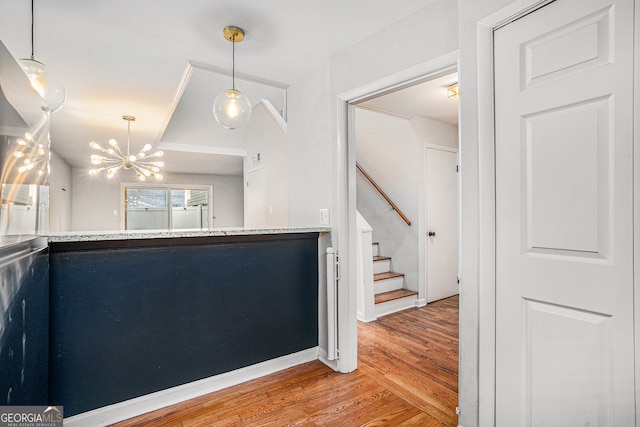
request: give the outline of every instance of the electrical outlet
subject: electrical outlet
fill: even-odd
[[[329,209],[327,208],[325,209],[320,209],[319,213],[320,225],[328,225],[330,224],[330,220]]]

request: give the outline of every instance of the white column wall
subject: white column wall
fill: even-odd
[[[49,228],[51,232],[71,231],[72,191],[72,168],[62,157],[52,150],[50,162],[50,221]]]
[[[333,244],[341,246],[341,285],[338,293],[341,303],[339,310],[342,315],[348,314],[346,308],[353,306],[353,320],[347,319],[339,334],[343,355],[341,370],[348,371],[355,368],[357,350],[354,344],[357,328],[355,317],[355,289],[350,289],[350,281],[355,282],[355,268],[351,276],[346,265],[350,262],[348,255],[355,254],[355,248],[346,235],[339,240],[337,230],[346,230],[346,225],[340,222],[356,220],[338,216],[340,184],[350,186],[350,191],[355,191],[354,182],[344,184],[344,178],[340,178],[338,166],[348,148],[338,144],[343,144],[344,129],[338,124],[346,122],[346,117],[338,117],[340,98],[374,83],[380,84],[391,76],[404,75],[410,76],[425,63],[456,51],[458,47],[458,35],[457,2],[450,0],[436,0],[420,10],[390,25],[382,31],[345,49],[289,87],[288,92],[289,179],[289,225],[319,225],[319,208],[331,208],[331,224],[333,231]],[[326,323],[326,314],[320,311],[320,327]]]
[[[251,120],[245,130],[245,142],[247,154],[244,160],[244,179],[247,183],[247,174],[258,169],[264,169],[266,181],[266,195],[265,206],[260,206],[264,211],[266,227],[286,227],[288,223],[288,208],[287,139],[286,124],[282,118],[268,100],[262,100],[253,109]],[[245,202],[245,218],[249,218],[250,214],[247,209],[250,204],[247,199],[249,192],[245,192],[244,198]],[[260,160],[256,159],[259,154]]]

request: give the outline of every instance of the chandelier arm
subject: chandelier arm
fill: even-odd
[[[104,159],[106,160],[102,163],[105,164],[106,164],[111,167],[112,166],[116,165],[122,162],[121,161],[120,159]]]
[[[147,169],[141,167],[139,164],[133,162],[132,167],[135,171],[144,175],[144,171]],[[150,172],[149,170],[148,172]]]
[[[120,148],[117,144],[114,146],[112,146],[114,150],[118,155],[119,157],[124,159],[125,157],[124,153],[123,153]]]
[[[138,161],[134,162],[138,165],[139,165],[142,167],[148,167],[146,168],[153,167],[160,167],[154,163],[156,163],[157,162],[149,161]]]
[[[96,150],[104,152],[107,152],[107,150],[98,144],[94,142],[92,142],[91,144],[90,142],[90,147]]]
[[[98,168],[97,168],[92,169],[98,172],[103,171],[110,169],[113,169],[113,165],[108,165]]]
[[[110,169],[113,170],[114,174],[124,166],[121,164],[118,165],[114,167],[110,167],[106,169]]]

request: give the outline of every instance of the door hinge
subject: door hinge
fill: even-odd
[[[456,172],[459,172],[459,165],[456,165]]]
[[[340,266],[339,255],[337,251],[335,253],[335,278],[337,281],[340,280]]]

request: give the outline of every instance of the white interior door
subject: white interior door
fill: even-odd
[[[427,292],[427,303],[459,294],[457,279],[458,256],[457,185],[457,153],[428,147],[425,151],[426,173],[426,214],[427,234],[426,238]]]
[[[246,193],[245,204],[246,202],[245,213],[245,227],[262,228],[266,227],[266,177],[264,168],[260,168],[252,171],[247,174]]]
[[[494,31],[496,149],[496,426],[634,426],[633,244],[632,213],[633,0],[558,0]]]

